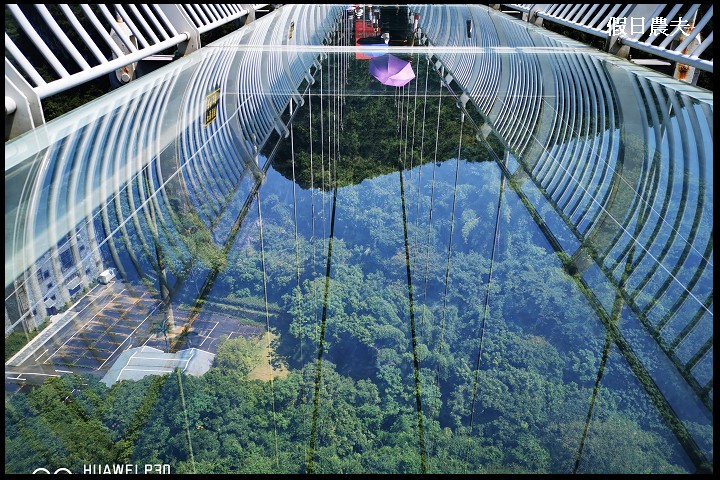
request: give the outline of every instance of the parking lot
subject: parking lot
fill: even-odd
[[[183,343],[179,345],[178,349],[197,348],[215,354],[220,340],[224,335],[229,339],[241,336],[246,338],[260,335],[266,329],[257,325],[250,325],[243,323],[236,317],[214,313],[203,313],[193,321],[192,326]],[[153,336],[146,341],[144,345],[166,350],[164,337]],[[175,310],[174,315],[176,325],[182,325],[189,320],[187,312]]]
[[[168,352],[168,342],[163,334],[159,332],[158,325],[163,323],[165,312],[157,295],[143,287],[124,282],[113,281],[106,285],[97,285],[67,311],[59,317],[30,344],[20,359],[11,366],[6,365],[6,380],[19,381],[33,380],[42,381],[48,377],[75,372],[92,372],[105,373],[121,353],[130,348],[146,345]],[[261,325],[250,325],[241,321],[238,316],[204,312],[192,319],[192,325],[188,332],[176,339],[174,350],[196,348],[215,354],[221,338],[254,337],[261,335],[265,330]],[[191,320],[189,311],[173,308],[173,315],[177,333]]]
[[[135,339],[148,335],[153,321],[160,316],[160,301],[145,290],[134,289],[131,285],[119,282],[113,282],[92,291],[65,314],[73,317],[67,326],[45,344],[42,353],[34,358],[36,362],[95,370],[105,367],[117,353],[132,346],[138,346]]]

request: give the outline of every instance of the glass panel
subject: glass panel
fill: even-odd
[[[120,468],[179,473],[625,473],[712,471],[712,347],[712,275],[713,269],[712,94],[481,6],[403,6],[285,5],[218,40],[6,144],[6,473],[28,473],[37,468],[93,473]]]

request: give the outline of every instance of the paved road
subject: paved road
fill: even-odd
[[[134,338],[141,335],[147,336],[152,321],[161,315],[159,311],[160,302],[147,291],[122,282],[114,281],[109,284],[96,286],[63,314],[57,316],[52,323],[6,363],[6,381],[20,381],[25,377],[27,381],[72,372],[84,372],[107,369],[121,351],[133,345]]]
[[[153,333],[153,326],[163,321],[161,303],[156,296],[142,287],[118,281],[114,281],[106,285],[97,285],[64,313],[56,316],[51,324],[5,364],[6,383],[41,383],[50,376],[58,376],[69,373],[90,373],[104,375],[119,355],[127,349],[143,345],[151,346],[166,351],[165,338]],[[202,313],[194,322],[184,342],[179,348],[197,348],[214,354],[222,337],[232,338],[257,336],[264,332],[264,327],[241,322],[237,317],[212,313]],[[189,312],[174,309],[175,325],[182,325],[189,320]]]

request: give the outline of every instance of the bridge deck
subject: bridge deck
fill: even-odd
[[[293,284],[307,295],[332,271],[325,290],[341,297],[355,267],[366,283],[385,286],[345,305],[347,322],[382,318],[388,321],[355,340],[375,339],[374,349],[394,348],[412,358],[417,337],[431,351],[444,343],[475,372],[486,370],[483,342],[500,342],[499,321],[527,336],[528,349],[548,345],[567,358],[585,358],[583,402],[572,425],[590,425],[597,392],[600,410],[627,393],[658,420],[651,429],[668,442],[679,466],[690,471],[712,469],[713,337],[713,94],[482,6],[419,5],[408,10],[407,46],[357,47],[353,30],[358,21],[340,6],[288,5],[201,49],[6,144],[6,332],[39,325],[46,316],[92,292],[100,272],[109,267],[151,303],[116,312],[124,330],[82,333],[55,349],[59,356],[77,356],[85,334],[108,337],[85,367],[92,372],[119,354],[110,348],[123,345],[147,310],[159,318],[177,349],[182,345],[181,329],[210,339],[211,315],[238,317],[238,326],[291,321],[301,307],[290,305]],[[381,86],[368,72],[368,64],[386,52],[410,61],[416,77],[404,87]],[[443,330],[414,331],[429,310]],[[407,283],[403,305],[410,311],[394,311],[395,285]],[[480,344],[480,353],[466,359],[463,335]],[[413,350],[394,344],[392,328],[412,339]],[[51,353],[37,357],[38,373],[54,364]],[[29,348],[10,363],[28,368]],[[433,368],[415,356],[416,387],[423,368]],[[306,341],[322,350],[324,339],[308,334]],[[335,328],[336,342],[357,327]],[[312,299],[318,319],[327,308]],[[382,284],[377,269],[395,283]],[[328,356],[342,365],[340,351]],[[456,328],[445,333],[445,320]]]

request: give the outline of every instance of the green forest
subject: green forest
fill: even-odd
[[[178,211],[180,237],[197,265],[176,261],[167,239],[160,241],[170,267],[185,276],[189,267],[214,274],[212,287],[197,305],[254,305],[260,312],[270,304],[274,315],[259,316],[280,340],[274,346],[274,361],[288,365],[288,376],[267,381],[247,378],[257,359],[257,344],[245,339],[224,340],[210,370],[200,377],[176,373],[106,386],[94,375],[55,377],[26,394],[5,394],[5,473],[28,472],[40,466],[82,471],[83,464],[169,464],[174,473],[683,473],[696,470],[674,433],[594,307],[553,249],[497,165],[506,153],[499,139],[479,135],[482,118],[459,108],[456,96],[420,56],[413,59],[416,81],[397,91],[374,84],[364,61],[326,59],[294,120],[291,135],[283,140],[234,242],[225,252],[212,244],[212,236],[196,215]],[[698,425],[691,432],[712,446],[712,431]],[[612,289],[598,293],[609,306],[618,301]],[[187,305],[193,297],[189,291],[177,293],[176,302]]]

